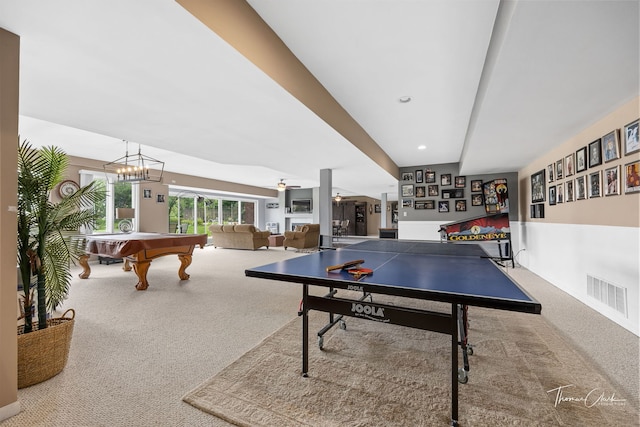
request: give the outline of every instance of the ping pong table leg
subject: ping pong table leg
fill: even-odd
[[[459,339],[459,343],[462,350],[463,360],[463,368],[459,370],[458,381],[465,384],[468,382],[468,373],[470,369],[468,356],[473,353],[471,345],[468,342],[467,315],[468,306],[464,305],[458,305],[458,315],[457,319],[458,323]]]
[[[308,333],[309,329],[308,318],[308,293],[309,287],[306,283],[303,286],[302,318],[303,316],[302,323],[302,359],[302,377],[308,377]]]
[[[451,377],[451,426],[458,426],[458,312],[459,314],[458,304],[452,302],[451,319]]]

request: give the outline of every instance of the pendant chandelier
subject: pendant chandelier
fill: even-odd
[[[161,182],[164,168],[164,162],[158,160],[141,154],[140,144],[137,154],[129,154],[128,147],[128,141],[122,141],[126,143],[126,151],[124,156],[103,165],[105,172],[116,176],[117,182]]]

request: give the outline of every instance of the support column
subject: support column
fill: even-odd
[[[0,421],[20,412],[20,405],[17,399],[17,333],[16,329],[17,307],[17,283],[16,260],[17,234],[17,175],[16,171],[18,139],[19,91],[19,60],[20,38],[16,35],[0,28],[0,196]]]
[[[383,228],[388,228],[387,221],[388,214],[387,205],[387,193],[382,193],[381,196],[381,208],[380,223],[380,227]]]
[[[319,210],[319,218],[321,241],[321,246],[329,246],[332,239],[332,170],[330,169],[320,169]]]

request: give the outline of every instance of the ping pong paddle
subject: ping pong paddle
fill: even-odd
[[[328,272],[336,270],[348,269],[348,268],[356,266],[360,264],[364,263],[364,260],[352,260],[354,261],[349,261],[342,264],[326,267],[326,271]]]
[[[373,270],[368,268],[352,268],[347,270],[351,275],[353,275],[356,280],[363,276],[371,275],[373,272]]]

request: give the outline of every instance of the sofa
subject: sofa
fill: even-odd
[[[263,246],[269,247],[268,237],[270,236],[270,231],[260,231],[254,226],[249,224],[225,225],[214,224],[209,227],[212,238],[212,243],[214,247],[255,250]]]
[[[296,227],[295,231],[284,231],[284,240],[283,245],[285,250],[289,247],[300,249],[315,248],[319,246],[320,228],[320,224],[308,224]]]

